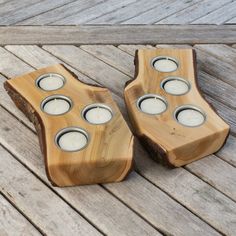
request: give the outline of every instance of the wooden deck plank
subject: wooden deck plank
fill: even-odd
[[[193,200],[184,199],[189,202],[184,202],[183,204],[187,205],[189,209],[192,209],[192,204],[195,205],[194,208],[194,212],[202,211],[201,212],[201,214],[197,214],[201,216],[204,215],[208,220],[206,221],[210,224],[215,224],[214,226],[218,228],[219,230],[225,227],[226,227],[225,230],[229,232],[235,229],[232,229],[236,226],[233,226],[233,228],[229,229],[230,225],[230,218],[226,219],[227,217],[225,218],[226,222],[223,223],[222,220],[219,224],[219,219],[215,219],[219,216],[213,212],[211,208],[209,210],[211,215],[207,214],[207,216],[202,212],[203,208],[207,208],[210,206],[201,206],[200,209],[191,201]],[[68,61],[69,60],[75,64],[75,61],[78,60],[79,49],[77,49],[77,51],[78,52],[73,54],[77,55],[73,57],[72,58],[71,53],[67,54],[65,48],[70,46],[44,46],[43,48],[50,51],[50,52],[64,60]],[[208,189],[209,187],[209,191],[211,191],[215,192],[214,194],[220,198],[223,197],[224,199],[224,195],[222,195],[218,192],[214,190],[211,190],[211,187],[199,179],[197,181],[200,187],[203,183],[203,187]],[[219,206],[214,206],[216,210],[217,211],[221,212],[222,208],[221,203],[225,202],[220,200],[216,205],[218,205]],[[205,199],[205,194],[200,191],[198,196],[195,200],[200,199],[201,199]],[[180,197],[181,193],[175,194],[170,194],[173,196],[178,196],[178,198],[182,198]],[[192,180],[194,182],[196,181],[194,176],[193,175]],[[142,159],[146,159],[142,153]],[[204,200],[203,201],[203,203],[199,203],[200,205],[204,205]],[[190,188],[189,190],[189,195],[192,190]],[[65,49],[63,51],[62,53],[61,47]],[[76,49],[73,47],[74,52],[76,52]],[[226,198],[225,201],[230,201],[230,200]],[[109,74],[108,70],[106,70],[106,73]],[[93,63],[95,59],[89,63]],[[188,181],[183,179],[183,182]],[[215,199],[214,201],[213,199],[214,204],[216,203]],[[179,200],[182,202],[181,199],[178,199]],[[230,202],[226,204],[231,204]],[[210,198],[212,197],[214,196],[210,196]],[[87,63],[89,62],[88,60]],[[221,202],[220,204],[218,203]]]
[[[233,17],[233,18],[227,21],[226,24],[236,24],[236,17]]]
[[[82,72],[84,74],[92,78],[101,84],[108,87],[112,91],[121,97],[123,93],[123,87],[125,83],[129,80],[129,77],[118,71],[112,68],[101,61],[95,58],[89,54],[78,48],[74,46],[59,46],[61,47],[53,46],[44,46],[43,48],[47,50],[75,68]],[[109,75],[108,76],[107,71],[110,71]],[[92,61],[92,64],[87,62]],[[63,55],[62,59],[60,55]],[[67,55],[65,58],[64,55]]]
[[[64,18],[82,11],[90,7],[92,7],[99,3],[105,1],[103,0],[81,0],[79,1],[75,1],[62,6],[51,10],[46,12],[32,17],[22,21],[16,24],[17,25],[46,25]]]
[[[60,198],[49,189],[28,170],[4,149],[0,146],[0,155],[1,161],[0,170],[4,178],[0,178],[1,192],[14,204],[19,208],[21,212],[28,216],[35,225],[37,225],[44,234],[55,235],[70,235],[74,234],[85,235],[99,235],[101,234]],[[1,120],[3,125],[0,129],[4,129],[4,123],[8,117],[3,115],[7,112],[2,108],[0,108],[1,116]],[[4,142],[1,136],[1,143]],[[5,133],[7,129],[7,126],[5,126]]]
[[[160,6],[164,3],[169,3],[173,0],[167,0],[169,1],[163,0],[159,1],[151,0],[148,1],[142,0],[138,1],[137,1],[122,8],[116,9],[116,10],[109,13],[103,15],[95,19],[89,21],[86,23],[93,24],[116,24],[134,17],[153,8],[154,7]]]
[[[170,0],[152,1],[135,0],[132,2],[129,0],[122,1],[122,7],[113,7],[112,1],[104,0],[100,1],[105,3],[100,6],[96,0],[88,0],[86,4],[84,0],[71,0],[72,4],[69,2],[58,6],[47,8],[47,6],[51,4],[49,0],[41,1],[44,6],[45,4],[45,10],[41,11],[36,8],[41,8],[40,1],[38,0],[29,1],[29,0],[20,1],[12,0],[0,0],[1,5],[0,10],[7,18],[3,23],[4,25],[8,25],[16,21],[8,14],[9,10],[19,18],[21,14],[22,19],[18,24],[29,25],[43,25],[54,22],[59,22],[66,25],[71,24],[88,23],[105,24],[115,24],[120,22],[136,24],[154,23],[161,24],[165,23],[176,24],[187,24],[193,21],[195,25],[195,20],[201,24],[223,24],[227,21],[226,23],[235,23],[234,0],[219,0],[215,1],[205,0],[198,0],[184,1]],[[25,18],[29,13],[30,8],[31,16]],[[88,8],[92,8],[92,10],[84,10]],[[83,4],[87,6],[86,8],[83,8]],[[28,8],[30,4],[32,7]],[[40,4],[34,4],[38,2]]]
[[[189,6],[191,6],[198,2],[199,2],[199,0],[187,1],[183,1],[173,0],[175,1],[166,2],[161,5],[162,6],[155,7],[152,9],[126,21],[122,22],[124,24],[152,24],[163,19],[176,12]]]
[[[4,16],[1,16],[0,19],[0,25],[10,25],[14,24],[18,22],[26,19],[44,12],[57,7],[65,4],[74,0],[59,0],[55,1],[45,0],[44,1],[40,1],[32,5],[26,5],[25,7],[20,9],[16,11],[14,11],[10,14],[4,14]]]
[[[229,135],[229,136],[223,148],[217,152],[217,156],[221,157],[221,158],[230,163],[235,167],[236,167],[236,151],[235,153],[236,147],[236,137]]]
[[[10,204],[1,194],[0,196],[0,220],[1,218],[0,225],[0,231],[2,235],[22,235],[37,236],[42,235],[31,223]],[[0,153],[2,148],[3,147],[0,147]]]
[[[192,22],[193,22],[201,17],[203,17],[207,15],[211,12],[217,9],[224,7],[224,5],[231,2],[231,0],[221,1],[204,0],[202,1],[198,1],[197,4],[194,5],[177,12],[178,13],[173,14],[170,16],[160,21],[157,21],[158,24],[188,24]]]
[[[158,222],[160,228],[164,235],[202,235],[200,234],[209,235],[218,235],[218,233],[211,228],[206,224],[196,217],[185,208],[178,204],[173,200],[169,198],[169,196],[161,191],[152,184],[147,182],[145,179],[138,174],[134,172],[132,172],[126,181],[122,183],[114,184],[107,184],[105,187],[119,198],[138,212],[142,214],[143,217],[151,218],[151,222],[154,226]]]
[[[6,15],[10,15],[14,13],[14,12],[19,10],[27,6],[33,5],[34,4],[40,2],[40,0],[27,0],[21,1],[20,5],[19,2],[20,1],[14,0],[10,0],[12,1],[7,1],[3,4],[1,4],[0,9],[0,19],[4,17]]]
[[[192,163],[186,166],[186,169],[193,173],[222,192],[234,201],[236,201],[236,171],[235,167],[232,166],[222,160],[218,158],[214,155],[211,155],[207,157],[198,161]]]
[[[217,43],[234,44],[236,40],[236,25],[226,25],[222,26],[206,25],[161,25],[139,25],[133,26],[125,25],[95,26],[91,25],[87,26],[46,26],[42,27],[38,26],[22,26],[0,27],[0,45],[21,44],[98,44],[150,44],[163,43],[168,44],[175,43],[182,44],[187,43],[191,44],[206,43]],[[182,31],[185,34],[178,34]]]
[[[89,8],[85,10],[80,13],[75,14],[64,18],[60,20],[54,22],[51,24],[58,25],[67,25],[76,24],[76,25],[85,23],[102,15],[110,12],[118,8],[121,8],[127,5],[136,1],[137,0],[126,0],[125,2],[117,0],[108,0],[110,1],[105,1],[93,7]]]
[[[216,10],[192,22],[194,24],[215,24],[219,25],[224,23],[236,16],[236,1],[232,1],[231,3],[227,4]],[[213,1],[216,2],[218,1]]]
[[[217,44],[211,45],[213,44],[207,44],[201,45],[196,44],[194,47],[204,51],[221,60],[230,64],[235,65],[236,63],[236,49],[227,45],[223,44]]]
[[[149,184],[142,181],[142,185],[141,186],[137,184],[133,187],[132,191],[137,193],[135,195],[139,196],[142,188],[150,189],[149,191],[157,194],[148,197],[151,199],[153,198],[153,201],[149,201],[147,202],[142,199],[137,198],[135,202],[133,203],[132,208],[141,215],[149,221],[155,226],[159,228],[163,231],[177,235],[183,231],[178,227],[171,227],[160,219],[156,218],[161,214],[165,218],[169,216],[168,210],[171,205],[171,208],[176,209],[176,213],[172,212],[173,220],[171,217],[171,222],[175,222],[178,217],[178,224],[184,224],[180,227],[191,234],[191,235],[199,232],[200,228],[204,228],[205,233],[209,232],[210,234],[214,233],[207,225],[197,219],[197,218],[180,206],[167,196],[163,197],[163,193],[162,193],[153,186]],[[29,52],[22,55],[22,50],[18,50],[23,47],[22,46],[7,46],[7,48],[15,52],[17,56],[30,63],[34,62],[34,57]],[[122,182],[119,192],[120,192],[122,201],[129,202],[125,197],[127,194],[127,189]],[[184,212],[180,214],[186,216],[191,224],[192,225],[196,225],[186,229],[184,225],[186,225],[186,220],[176,215],[180,212]],[[37,62],[40,54],[39,52],[42,51],[42,58],[46,56],[45,52],[41,49],[34,47],[33,54],[37,51]],[[27,49],[32,49],[32,46],[23,46],[24,50],[24,53]],[[141,178],[136,175],[133,175],[138,179]],[[125,110],[124,105],[122,107],[122,111]],[[134,177],[129,181],[135,181]],[[160,199],[157,203],[155,199]],[[140,204],[144,207],[140,208]],[[15,51],[14,47],[16,47]],[[144,208],[146,209],[144,212]],[[21,51],[21,53],[18,52]],[[116,184],[113,185],[116,186]],[[111,191],[111,189],[108,190]]]
[[[215,228],[224,234],[229,235],[234,235],[236,224],[233,220],[235,217],[236,206],[234,202],[220,193],[210,186],[189,172],[182,168],[175,169],[171,170],[164,167],[155,163],[151,159],[147,157],[146,153],[139,152],[139,154],[136,159],[136,163],[138,167],[139,172],[146,178],[173,197],[178,201],[207,222]]]

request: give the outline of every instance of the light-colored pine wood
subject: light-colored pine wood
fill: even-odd
[[[128,84],[125,89],[125,99],[136,135],[138,136],[145,142],[150,153],[156,159],[158,152],[165,161],[174,166],[181,166],[215,152],[222,146],[229,131],[229,126],[219,117],[215,113],[206,101],[202,97],[197,87],[195,73],[195,59],[192,49],[158,49],[154,50],[142,49],[137,51],[136,62],[136,76],[135,80]],[[178,107],[187,104],[191,104],[201,108],[205,113],[207,118],[201,126],[192,128],[181,125],[172,117],[177,106]],[[136,103],[139,97],[151,93],[158,94],[166,98],[168,105],[167,111],[157,116],[151,116],[141,112],[137,107]],[[178,76],[185,79],[191,83],[191,90],[186,94],[182,96],[174,96],[166,93],[160,87],[160,81],[168,76]],[[170,73],[159,73],[151,67],[150,63],[155,57],[164,55],[175,58],[179,61],[180,66],[177,71]]]
[[[133,137],[117,106],[113,101],[111,95],[108,90],[104,88],[91,86],[78,81],[61,65],[49,67],[6,81],[5,86],[9,94],[15,103],[29,118],[34,124],[38,133],[41,149],[44,155],[46,168],[48,177],[53,184],[57,186],[65,186],[87,184],[120,181],[124,179],[132,167],[133,145]],[[54,140],[57,133],[64,128],[75,126],[85,129],[89,135],[90,139],[87,147],[82,150],[75,152],[66,152],[57,147]],[[93,103],[102,103],[108,105],[112,110],[114,114],[110,122],[102,125],[93,126],[83,119],[80,114],[84,107]],[[54,94],[59,94],[70,97],[73,103],[73,106],[70,112],[59,116],[53,116],[47,115],[41,110],[40,105],[44,98]],[[46,92],[40,89],[35,86],[36,80],[39,76],[48,73],[58,73],[66,78],[66,82],[63,88],[59,90],[51,92]]]

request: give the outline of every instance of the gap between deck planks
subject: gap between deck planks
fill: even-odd
[[[171,221],[175,222],[176,221],[174,220],[178,218],[177,215],[182,211],[184,212],[180,214],[185,217],[187,217],[183,215],[188,215],[188,219],[192,219],[190,223],[195,225],[194,227],[199,230],[199,227],[197,226],[198,222],[197,217],[195,220],[195,217],[179,205],[175,203],[175,205],[173,200],[169,199],[170,198],[166,195],[162,195],[164,194],[153,186],[144,181],[143,183],[142,181],[143,187],[140,186],[142,185],[138,184],[134,186],[133,187],[133,191],[137,193],[135,195],[139,196],[141,193],[142,188],[144,187],[145,187],[146,191],[149,191],[155,193],[155,196],[149,196],[150,199],[152,199],[152,204],[143,203],[143,202],[144,201],[140,199],[136,199],[134,208],[135,210],[141,207],[141,209],[143,204],[146,206],[145,210],[141,211],[145,213],[145,217],[149,220],[151,220],[154,225],[157,225],[166,232],[171,232],[177,235],[181,234],[182,230],[188,231],[188,230],[192,231],[191,227],[190,229],[189,229],[183,226],[179,228],[176,228],[175,224],[173,222],[173,226],[168,225],[167,227],[165,219],[169,217]],[[129,187],[125,187],[125,183],[130,186],[128,179],[127,181],[122,183],[120,188],[120,192],[124,197],[126,194],[127,189],[131,188]],[[201,227],[204,227],[204,229],[207,233],[211,229],[207,229],[206,225],[201,223]],[[131,183],[132,183],[134,177],[137,178],[141,181],[143,179],[136,175],[135,174],[133,178],[130,179]],[[178,225],[182,222],[184,226],[186,221],[187,220],[179,220],[182,218],[179,218]],[[159,212],[160,214],[160,210],[163,217],[164,218],[160,219],[159,218],[157,213]],[[164,209],[169,209],[170,205],[173,211],[171,215],[170,212]],[[19,63],[17,64],[21,64],[21,68],[23,68],[25,64],[17,62]],[[44,62],[46,56],[44,52],[42,59],[43,58],[44,58]],[[160,203],[156,202],[155,198],[156,199],[160,199]],[[88,210],[87,208],[84,214],[88,214]],[[95,221],[97,220],[96,216],[94,216],[93,220]],[[100,220],[104,221],[101,216],[99,219]],[[116,184],[114,184],[114,188],[115,187],[119,186]],[[91,209],[93,212],[98,210],[92,209]],[[145,192],[141,195],[145,196]],[[54,64],[56,62],[55,58],[54,60]],[[126,202],[128,201],[129,203],[129,199],[127,199]],[[83,202],[85,201],[86,203],[86,198]],[[16,64],[16,61],[13,62]],[[49,56],[48,54],[48,58],[50,58]],[[38,56],[36,60],[38,60]],[[109,208],[109,204],[107,207]],[[69,197],[72,198],[72,196]],[[120,227],[119,224],[118,227]],[[40,50],[43,52],[41,49]],[[81,206],[81,201],[80,204]],[[173,219],[171,218],[174,217]]]
[[[190,44],[203,43],[222,43],[231,44],[236,43],[236,25],[226,25],[222,26],[210,25],[98,25],[82,25],[80,26],[4,26],[0,26],[0,45],[23,44],[116,44],[141,44],[148,43],[146,44],[165,43],[177,43],[182,44],[186,43]]]

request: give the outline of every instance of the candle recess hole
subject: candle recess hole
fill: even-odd
[[[47,91],[51,91],[59,89],[63,87],[65,83],[65,78],[62,76],[58,74],[54,73],[47,73],[49,74],[44,74],[39,77],[38,78],[36,81],[36,85],[41,89]]]
[[[43,100],[41,104],[41,109],[46,113],[50,115],[61,115],[67,113],[72,107],[72,102],[68,97],[61,95],[52,95]]]
[[[186,80],[182,78],[178,77],[169,77],[165,79],[161,82],[161,88],[165,90],[165,92],[166,92],[172,95],[183,95],[189,92],[190,88],[190,83]]]
[[[158,95],[154,94],[147,94],[145,95],[140,97],[137,101],[137,106],[139,110],[147,114],[153,115],[157,115],[162,113],[166,111],[167,107],[167,101],[162,97]]]
[[[177,70],[179,65],[178,61],[174,58],[173,58],[166,56],[161,56],[159,57],[155,57],[152,61],[151,63],[154,69],[160,72],[172,72]]]
[[[112,109],[108,106],[103,104],[97,103],[93,104],[92,104],[85,107],[82,112],[82,117],[88,122],[92,124],[98,124],[96,125],[103,124],[104,124],[108,122],[112,119],[113,115]]]
[[[206,118],[206,114],[199,108],[191,105],[185,105],[180,107],[179,107],[175,110],[174,115],[175,118],[177,122],[185,126],[190,127],[197,127],[201,125],[205,122]]]
[[[69,128],[65,128],[58,132],[55,138],[55,142],[58,147],[63,150],[69,152],[73,152],[81,150],[87,147],[89,141],[89,137],[88,133],[84,130],[80,128],[76,127],[67,127]]]

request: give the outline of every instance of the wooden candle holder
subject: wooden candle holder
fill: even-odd
[[[4,85],[8,93],[17,106],[29,119],[35,126],[39,139],[41,149],[45,159],[46,172],[49,179],[54,186],[67,186],[121,181],[125,178],[131,169],[133,157],[133,136],[128,127],[112,97],[109,91],[105,88],[93,85],[85,84],[80,81],[62,65],[57,65],[44,68],[22,76],[6,81]],[[103,124],[93,124],[84,118],[84,108],[90,104],[100,104],[106,108],[108,108],[112,115],[111,121]],[[67,134],[70,127],[82,137],[87,143],[82,149],[73,151],[62,149],[60,142],[62,134]],[[67,99],[70,106],[69,112],[59,115],[51,115],[45,112],[44,106],[51,96],[54,98],[59,96]],[[39,78],[46,74],[56,74],[62,77],[64,82],[62,87],[56,90],[48,91],[43,90],[39,85]],[[68,144],[70,146],[73,142],[73,138]]]
[[[136,51],[135,62],[135,79],[127,83],[125,89],[125,101],[129,112],[130,118],[136,134],[150,153],[153,158],[175,167],[178,167],[199,159],[205,156],[215,152],[223,145],[229,132],[229,126],[214,112],[212,108],[203,98],[197,85],[196,66],[195,51],[191,49],[143,49]],[[160,98],[167,105],[165,110],[163,109],[162,113],[154,115],[145,113],[140,107],[140,101],[144,98],[150,95],[157,95],[156,99]],[[174,95],[166,92],[164,85],[170,78],[185,81],[189,91],[181,95]],[[204,119],[202,124],[190,127],[180,122],[182,118],[179,112],[193,109],[195,113],[200,113]],[[155,67],[156,63],[163,57],[176,63],[177,69],[169,72],[163,72],[166,68],[159,72]],[[192,117],[184,122],[191,125]]]

